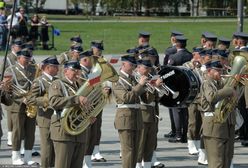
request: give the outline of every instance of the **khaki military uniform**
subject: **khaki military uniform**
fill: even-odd
[[[8,67],[13,65],[16,64],[17,58],[17,56],[12,52],[10,52],[7,56],[6,60],[7,59],[5,67],[5,69]],[[12,130],[13,125],[11,121],[11,113],[7,111],[7,117],[8,131],[11,132]],[[3,68],[3,64],[1,64],[0,69],[0,73],[2,73],[4,66]],[[3,107],[4,109],[4,106]]]
[[[1,98],[0,96],[1,102],[2,103],[5,105],[10,106],[13,102],[12,95],[11,95],[8,93],[4,91],[0,91],[1,93],[0,92]],[[2,126],[1,128],[2,113],[2,109],[0,109],[0,147],[1,145],[1,138],[3,135]]]
[[[203,122],[202,124],[204,144],[207,152],[208,162],[208,168],[229,168],[233,157],[234,147],[234,136],[235,118],[235,114],[231,113],[226,122],[222,123],[218,123],[214,121],[215,110],[215,106],[217,102],[232,95],[233,89],[229,87],[225,87],[221,84],[206,76],[206,80],[202,83],[201,90],[202,98],[201,102],[204,113]]]
[[[138,159],[138,163],[141,163],[143,158],[144,163],[145,162],[151,162],[152,156],[153,156],[153,152],[155,148],[157,139],[157,125],[158,121],[156,117],[155,100],[155,95],[150,93],[151,92],[146,92],[140,96],[141,100],[141,108],[143,123],[144,127],[141,132],[141,135],[139,145]]]
[[[140,101],[139,96],[144,93],[144,87],[137,83],[133,76],[128,76],[121,71],[120,74],[120,78],[117,83],[113,84],[113,90],[114,94],[117,104],[117,110],[114,123],[115,127],[118,131],[121,145],[122,161],[122,168],[134,168],[136,164],[137,160],[138,149],[138,145],[140,137],[140,132],[143,126],[142,116],[139,105]]]
[[[82,168],[85,150],[86,134],[85,132],[74,136],[69,134],[64,131],[62,124],[62,120],[60,115],[63,109],[70,107],[77,106],[80,104],[79,97],[75,95],[76,91],[77,91],[79,87],[78,82],[72,83],[65,78],[60,79],[53,81],[49,89],[49,105],[57,112],[52,115],[51,120],[51,125],[50,130],[51,134],[51,138],[53,141],[55,152],[55,168],[67,168],[71,167],[76,168]]]
[[[54,111],[54,110],[48,107],[49,102],[48,99],[48,95],[49,87],[54,79],[53,80],[51,76],[49,76],[44,73],[39,78],[35,79],[31,88],[31,96],[30,103],[32,103],[38,106],[38,111],[36,119],[40,131],[41,151],[41,166],[45,168],[50,167],[54,167],[54,157],[55,159],[54,149],[52,141],[50,137],[50,129],[51,117]]]
[[[27,117],[26,112],[26,104],[23,103],[24,99],[25,99],[23,95],[19,95],[15,94],[13,96],[13,104],[10,106],[6,106],[6,110],[11,113],[11,119],[13,124],[12,139],[12,150],[15,151],[19,151],[20,149],[21,144],[21,140],[24,139],[24,149],[27,150],[32,150],[34,142],[35,136],[34,137],[35,129],[35,118],[31,118]],[[27,68],[23,68],[20,64],[16,64],[12,66],[11,66],[6,69],[6,72],[11,73],[12,73],[13,77],[13,83],[18,87],[26,91],[30,91],[31,84],[34,78],[35,73],[35,69],[31,68],[28,66]]]

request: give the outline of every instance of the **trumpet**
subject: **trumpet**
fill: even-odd
[[[171,92],[172,95],[172,98],[175,99],[179,96],[179,92],[178,91],[174,91],[170,88],[164,83],[159,87],[153,86],[156,91],[158,91],[158,92],[161,96],[166,95],[168,96]],[[153,78],[153,74],[152,76],[150,73],[148,74],[150,78]]]
[[[243,85],[247,85],[248,83],[248,74],[238,74],[234,75],[226,74],[224,75],[219,75],[223,78],[233,78],[239,82]]]
[[[146,90],[151,93],[154,93],[155,89],[153,85],[148,81],[149,82],[146,82],[145,86],[146,84]],[[139,81],[141,77],[141,76],[138,72],[134,71],[133,71],[133,75],[134,75],[136,81],[139,82]]]

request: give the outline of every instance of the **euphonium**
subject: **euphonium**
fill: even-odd
[[[101,85],[104,81],[108,81],[115,82],[118,80],[118,75],[114,68],[103,58],[99,58],[93,57],[92,60],[94,61],[93,74],[99,72],[100,72],[100,81],[99,83],[95,85],[91,85],[90,83],[90,79],[87,80],[79,89],[76,93],[76,95],[86,96],[90,103],[90,105],[87,109],[87,107],[78,106],[67,108],[64,109],[61,114],[62,121],[62,125],[65,131],[69,134],[73,135],[77,135],[83,132],[91,123],[91,119],[92,117],[96,117],[101,111],[106,103],[106,99],[102,91],[102,89]]]
[[[224,81],[225,85],[233,88],[236,88],[236,91],[239,92],[237,95],[241,95],[243,91],[243,85],[240,85],[240,82],[235,79],[234,76],[236,75],[240,75],[246,73],[247,69],[248,55],[248,53],[240,51],[234,51],[232,56],[233,60],[231,60],[232,64],[232,66],[231,71],[229,75],[234,77],[232,77],[228,78]],[[215,121],[218,122],[222,123],[225,122],[231,112],[233,112],[236,107],[239,98],[234,96],[230,98],[226,98],[221,101],[217,103],[215,110]]]

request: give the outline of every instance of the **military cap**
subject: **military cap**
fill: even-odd
[[[237,38],[240,39],[248,40],[248,34],[241,32],[237,32],[239,33],[236,33]]]
[[[93,52],[90,50],[86,50],[88,51],[81,52],[79,55],[80,60],[81,59],[85,57],[89,57],[93,55]]]
[[[100,50],[104,50],[103,41],[101,40],[96,40],[91,42],[91,47],[92,47],[96,48]]]
[[[43,66],[44,65],[59,65],[59,63],[55,55],[53,56],[51,56],[45,59],[41,62]]]
[[[199,54],[202,58],[203,57],[207,55],[212,56],[212,54],[213,54],[211,49],[207,49],[209,50],[203,50],[199,52]]]
[[[72,46],[71,47],[71,51],[75,51],[81,53],[79,52],[83,52],[83,49],[81,45],[74,45]]]
[[[21,39],[17,38],[19,39],[15,39],[13,42],[13,46],[14,45],[22,47],[23,43]]]
[[[143,65],[147,67],[152,67],[151,61],[149,60],[141,60],[143,59],[137,61],[138,66],[139,65]]]
[[[140,55],[142,57],[150,56],[154,56],[157,57],[158,56],[157,51],[153,48],[145,48],[147,49],[143,49],[145,50],[141,52]]]
[[[172,31],[171,32],[171,36],[176,36],[181,35],[179,36],[183,35],[184,35],[184,34],[178,31],[174,30]]]
[[[80,36],[73,36],[75,37],[71,37],[70,40],[72,42],[78,43],[82,44],[83,42]]]
[[[237,38],[239,32],[234,32],[232,38]]]
[[[139,32],[139,39],[141,37],[145,38],[149,38],[151,34],[148,32],[143,31]]]
[[[199,53],[203,50],[205,49],[202,47],[194,47],[193,50],[193,52],[198,52]]]
[[[203,37],[210,41],[217,41],[217,36],[212,33],[208,32],[204,32],[202,33],[202,37]]]
[[[205,65],[207,69],[211,68],[222,69],[223,67],[220,61],[216,60],[212,61],[210,61],[205,64]]]
[[[22,56],[26,57],[31,58],[32,56],[31,52],[27,49],[21,49],[23,50],[19,51],[16,53],[17,57]]]
[[[127,61],[133,64],[137,64],[136,60],[134,56],[129,54],[127,54],[122,56],[121,57],[121,61]]]
[[[230,45],[231,40],[224,37],[220,37],[219,40],[218,44],[219,42],[219,44],[223,44],[229,47]]]
[[[25,48],[33,51],[34,50],[34,46],[30,43],[24,43],[22,46],[23,50]]]
[[[78,61],[69,61],[65,63],[64,66],[65,70],[67,68],[80,70],[81,68],[81,67]]]
[[[230,53],[226,50],[215,49],[213,50],[212,51],[212,55],[218,55],[222,57],[227,58],[229,54]]]
[[[185,43],[187,41],[187,37],[186,39],[183,35],[178,35],[180,36],[175,36],[176,41],[179,42]]]

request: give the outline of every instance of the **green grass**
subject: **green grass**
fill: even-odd
[[[52,23],[56,29],[60,29],[62,35],[58,36],[55,36],[55,46],[57,50],[52,50],[48,51],[40,50],[34,51],[34,55],[47,55],[58,54],[68,49],[70,44],[70,37],[80,34],[83,39],[84,45],[83,43],[84,50],[89,49],[91,40],[100,39],[104,41],[104,48],[105,46],[104,54],[118,54],[125,53],[126,50],[137,45],[137,40],[138,32],[142,30],[152,33],[150,44],[157,49],[159,53],[163,53],[165,49],[170,45],[170,31],[175,29],[184,33],[187,38],[189,39],[187,48],[191,51],[194,46],[199,46],[201,33],[205,31],[209,31],[214,33],[219,36],[223,36],[228,38],[232,38],[232,33],[236,31],[236,22],[198,23],[199,22],[191,23],[172,23],[174,22],[166,23],[123,23],[119,22],[109,23],[104,23],[87,22],[83,23]],[[248,32],[248,30],[245,26],[245,32]]]

